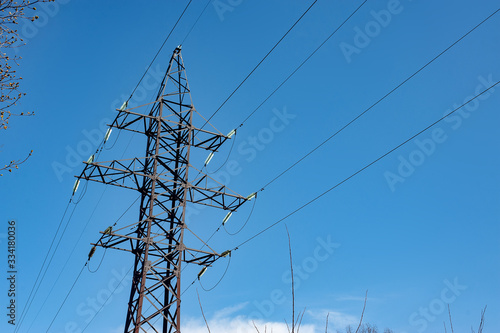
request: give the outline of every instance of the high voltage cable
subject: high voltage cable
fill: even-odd
[[[60,278],[72,256],[77,246],[83,235],[83,234],[91,220],[94,214],[106,191],[107,187],[106,187],[101,195],[92,212],[78,239],[75,243],[71,252],[61,269],[50,290],[48,293],[49,297],[46,297],[35,317],[27,330],[29,331],[35,322],[51,294],[53,290]],[[141,197],[138,197],[124,212],[116,221],[114,225],[122,218],[137,201]]]
[[[337,27],[318,47],[298,66],[281,84],[277,86],[277,88],[260,103],[243,121],[238,127],[242,127],[247,120],[271,97],[299,70],[319,49],[349,21],[365,4],[369,0],[365,0]]]
[[[59,312],[66,301],[74,286],[78,280],[82,272],[81,270],[80,272],[72,286],[70,290],[66,296],[62,304],[57,313],[58,313],[60,313]],[[116,225],[117,223],[126,213],[137,201],[140,197],[139,197],[134,200],[134,201],[116,221],[113,225]],[[85,267],[89,263],[90,259],[89,259],[84,266]],[[51,325],[57,316],[57,314],[56,315],[54,318],[52,322]],[[61,272],[57,279],[59,279],[60,274],[61,276],[62,270]],[[102,238],[104,235],[100,237]],[[101,261],[102,263],[102,258]],[[67,260],[66,263],[68,262]],[[97,208],[97,205],[96,206]],[[83,268],[82,269],[83,271]],[[130,272],[130,269],[129,270]],[[43,308],[43,305],[42,306]],[[31,329],[31,326],[30,327]],[[50,329],[50,326],[49,327]],[[29,329],[28,330],[29,332]]]
[[[500,83],[500,81],[498,81],[487,88],[447,114],[412,136],[389,151],[368,164],[322,193],[314,198],[293,211],[284,217],[272,224],[233,248],[232,251],[236,250],[243,245],[249,242],[270,229],[309,205],[328,193],[341,185],[377,162],[401,147],[440,122],[477,98],[493,88]]]
[[[318,0],[315,0],[298,19],[279,40],[267,53],[260,61],[241,82],[231,93],[218,108],[206,121],[200,129],[201,131],[204,127],[219,111],[236,92],[244,83],[255,71],[265,60],[283,40],[291,31],[302,19],[312,7],[316,4]]]
[[[33,302],[43,282],[45,277],[58,249],[61,242],[66,231],[70,221],[76,209],[77,205],[75,205],[61,234],[54,250],[48,263],[43,273],[39,283],[35,290],[33,296],[26,309],[26,311],[25,315],[19,323],[19,328],[24,321]]]
[[[356,117],[332,135],[309,152],[262,187],[258,192],[262,191],[268,186],[286,173],[338,134],[354,122],[379,103],[390,95],[404,84],[453,47],[468,35],[493,16],[500,10],[499,8],[485,19],[474,27],[443,51],[401,83]],[[244,123],[287,81],[323,46],[364,4],[368,1],[364,1],[346,20],[312,52],[282,83],[248,116],[244,120],[239,127],[243,126]],[[212,234],[207,241],[208,242],[220,229],[220,225]]]
[[[498,82],[486,90],[458,108],[448,114],[431,125],[429,127],[418,133],[411,138],[396,147],[376,160],[366,166],[336,185],[304,205],[299,208],[279,221],[267,228],[262,231],[256,235],[252,236],[251,238],[246,241],[242,243],[237,247],[235,249],[239,248],[238,247],[243,245],[251,240],[280,222],[285,219],[294,214],[319,198],[329,192],[343,183],[353,177],[367,168],[400,147],[405,144],[412,139],[436,124],[459,109],[464,105],[468,103],[495,86],[500,82]],[[420,72],[420,71],[431,63],[447,51],[461,40],[464,38],[483,23],[497,13],[500,9],[496,11],[467,33],[440,54],[435,58],[428,63],[422,68],[398,86],[392,91],[385,96],[375,104],[365,111],[357,117],[350,123],[340,130],[342,130],[348,126],[354,121],[365,113],[370,109],[397,89],[407,81]],[[327,140],[317,147],[307,155],[298,162],[277,177],[270,182],[265,185],[262,189],[266,187],[275,180],[280,177],[290,169],[315,150],[317,149],[327,141],[333,137],[333,136]],[[278,89],[287,81],[291,76],[290,76],[272,93],[273,95],[276,91]],[[254,112],[250,114],[250,116],[246,118],[242,124],[253,114],[256,110]],[[50,248],[49,249],[48,255],[49,254],[53,244],[54,240],[53,241]],[[47,257],[47,255],[44,262],[44,264],[45,264]],[[33,291],[33,288],[30,294],[30,296]],[[366,1],[360,6],[361,7]],[[58,230],[55,234],[57,235]],[[186,8],[184,11],[188,8],[186,6]],[[354,13],[350,15],[352,16]],[[267,100],[270,96],[266,99]],[[67,206],[66,211],[68,208]],[[308,60],[307,58],[306,61]],[[214,116],[213,114],[212,117]],[[42,266],[43,269],[43,264]],[[37,279],[38,281],[38,276]]]
[[[207,8],[208,7],[212,0],[208,0],[204,8],[195,21],[188,32],[184,38],[181,43],[181,45],[183,45],[190,34],[198,22],[201,17],[205,12]]]
[[[27,301],[27,305],[23,309],[20,316],[19,315],[19,320],[18,324],[15,329],[14,332],[18,331],[25,317],[33,300],[44,277],[47,270],[46,269],[44,273],[39,285],[35,292],[35,295],[33,293],[42,273],[43,270],[53,246],[67,213],[70,206],[72,202],[72,197],[68,203],[66,207],[55,234],[52,240],[39,272],[37,276],[34,284],[29,294]],[[75,204],[73,211],[77,208]],[[49,265],[52,260],[53,256],[52,256],[49,263]],[[31,302],[30,303],[30,299],[33,295]],[[58,241],[57,247],[59,245]],[[72,217],[72,212],[71,215]]]
[[[478,24],[461,37],[440,53],[415,72],[382,97],[373,104],[358,115],[337,131],[289,167],[282,172],[277,176],[263,186],[259,191],[262,191],[268,186],[286,173],[334,137],[352,124],[377,105],[410,80],[428,66],[444,54],[489,19],[493,16],[500,11],[500,8],[499,8],[485,19]],[[245,120],[242,124],[257,110],[256,108]],[[262,103],[258,108],[273,94],[276,90]],[[283,83],[290,78],[288,77]]]
[[[179,17],[167,36],[160,47],[142,76],[136,86],[133,90],[128,100],[129,101],[132,97],[136,90],[139,86],[142,81],[152,65],[160,53],[166,43],[176,27],[179,22],[188,8],[192,1],[193,0],[190,0]]]
[[[58,247],[67,228],[76,209],[77,203],[76,203],[72,212],[60,237],[55,250],[54,251],[48,264],[32,299],[29,301],[37,282],[46,260],[44,260],[36,281],[28,298],[29,305],[23,309],[20,319],[19,323],[16,328],[14,332],[19,330],[27,314],[27,312],[23,318],[22,316],[24,312],[29,310],[44,279],[45,275]],[[67,206],[53,240],[46,257],[47,258],[53,243],[57,237],[58,232],[64,218],[74,195],[74,192]],[[114,225],[120,220],[131,207],[139,198],[139,196],[117,220]],[[134,133],[129,140],[129,141],[122,154],[121,159],[124,155],[128,149],[131,143]],[[97,149],[99,156],[104,146],[106,141],[103,141]],[[106,189],[105,187],[101,196],[95,206],[94,211],[97,207],[101,201]],[[78,202],[82,199],[80,198]]]
[[[85,267],[89,264],[90,260],[90,256],[85,263],[81,270],[77,276],[70,289],[66,294],[66,295],[62,303],[58,309],[49,326],[47,329],[47,332],[53,324],[59,313],[64,305],[79,279]],[[135,203],[140,197],[138,197],[127,209],[118,219],[114,224],[115,225]],[[103,238],[104,234],[100,237],[100,241]],[[122,279],[121,282],[125,278],[126,274]],[[103,305],[106,304],[107,300],[106,301]],[[130,271],[132,267],[128,270]],[[122,283],[120,282],[119,286]]]
[[[49,297],[52,293],[52,291],[58,282],[61,275],[68,263],[76,248],[76,246],[80,240],[83,235],[83,231],[82,231],[79,238],[75,243],[75,245],[63,266],[58,276],[55,280],[49,292],[49,296],[45,298],[45,299],[39,310],[36,315],[29,327],[28,330],[29,331],[43,308]],[[97,208],[97,204],[93,210],[83,230],[85,230],[94,214]],[[99,203],[104,195],[104,191],[98,201]]]
[[[317,47],[296,69],[274,90],[256,109],[251,112],[239,126],[242,127],[245,122],[275,93],[310,59],[329,39],[349,21],[363,6],[368,0],[366,0],[360,4],[339,26]],[[206,242],[210,241],[213,236],[220,230],[221,226],[219,226],[212,234]],[[214,114],[208,119],[210,120],[215,114]],[[208,123],[208,121],[204,124]],[[270,184],[268,183],[266,186]],[[262,187],[260,191],[262,191]]]
[[[57,237],[58,232],[61,226],[70,204],[75,194],[73,194],[67,206],[60,223],[58,228],[55,234],[48,252],[45,259],[39,272],[36,280],[29,295],[27,302],[28,305],[24,308],[20,318],[19,322],[14,331],[14,333],[19,330],[27,314],[23,314],[30,308],[43,281],[47,271],[58,247],[67,228],[72,218],[73,214],[76,209],[77,204],[76,203],[72,212],[69,217],[63,232],[60,237],[58,242],[49,262],[37,287],[36,286],[40,275],[43,270],[44,265],[54,242]],[[121,157],[122,158],[129,147],[131,143],[132,139],[134,135],[132,135]],[[102,197],[106,189],[104,189],[102,194],[95,206],[94,211],[102,200]],[[96,150],[100,153],[105,143],[104,141]],[[119,217],[117,221],[119,221],[128,210],[137,200],[137,198],[128,209]],[[35,293],[30,301],[31,296],[35,287],[36,289]]]
[[[74,287],[78,281],[85,267],[87,266],[88,262],[89,261],[87,261],[82,268],[67,294],[62,303],[58,309],[51,322],[49,326],[46,331],[48,333],[58,315],[65,303],[72,291]]]
[[[301,20],[307,13],[317,2],[319,0],[315,0],[306,10],[295,22],[279,40],[250,72],[236,88],[232,92],[213,114],[208,118],[200,129],[201,131],[204,127],[215,115],[226,103],[236,92],[253,73],[265,60],[291,31]],[[340,25],[332,35],[349,19],[358,10],[368,1],[365,0],[362,5],[357,8],[341,26]],[[210,1],[209,1],[195,23],[197,22],[203,13],[206,9]],[[219,228],[210,236],[209,240],[211,239],[220,228]],[[191,29],[188,34],[190,33],[192,29]],[[226,162],[229,157],[228,155]]]

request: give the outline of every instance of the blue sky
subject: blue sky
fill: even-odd
[[[499,86],[463,109],[284,221],[290,232],[296,275],[296,311],[306,308],[304,332],[322,331],[328,311],[332,331],[358,322],[366,289],[369,293],[364,321],[399,332],[441,332],[448,316],[444,306],[450,303],[455,331],[478,326],[481,310],[487,304],[485,332],[500,331],[500,278],[499,145],[498,134],[500,95]],[[20,30],[28,44],[20,48],[22,88],[28,93],[17,110],[37,112],[35,117],[12,119],[11,128],[2,133],[1,162],[23,157],[32,148],[35,154],[18,170],[1,177],[3,249],[8,218],[17,220],[18,242],[18,303],[24,305],[71,194],[74,178],[98,143],[117,108],[128,97],[187,2],[168,1],[149,3],[56,0],[51,6],[40,5],[37,25],[23,25]],[[292,78],[252,116],[238,132],[231,156],[216,176],[241,195],[253,193],[395,87],[497,9],[496,1],[372,1],[368,1]],[[210,242],[218,251],[234,247],[366,165],[500,79],[500,18],[497,14],[345,130],[260,193],[248,225],[235,237],[220,231]],[[195,108],[206,117],[213,113],[239,83],[312,2],[299,1],[212,1],[182,48]],[[225,279],[212,292],[203,291],[218,282],[227,265],[221,260],[183,295],[183,321],[187,332],[201,332],[204,328],[196,295],[197,287],[213,331],[247,330],[251,319],[274,326],[277,333],[284,330],[283,319],[291,316],[288,243],[283,222],[234,252]],[[90,245],[107,226],[115,222],[137,197],[133,192],[89,184],[69,223],[68,228],[20,332],[44,332],[86,260]],[[232,130],[362,2],[320,0],[211,121],[223,134]],[[49,332],[79,332],[127,272],[133,262],[130,254],[108,251],[97,273],[85,270]],[[172,51],[182,40],[207,2],[194,0],[130,103],[136,105],[149,102]],[[125,316],[130,280],[128,275],[87,330],[93,332],[119,332]],[[103,152],[101,161],[141,154],[144,144],[123,134],[112,148]],[[224,218],[224,211],[193,214],[189,224],[206,239]],[[247,204],[230,219],[228,231],[236,231],[244,223],[252,207]],[[231,148],[227,143],[208,165],[213,171],[222,164]],[[117,224],[131,224],[138,218],[135,204]],[[184,287],[194,280],[199,268],[186,269],[183,279]],[[104,252],[98,251],[89,265],[95,270]],[[68,257],[57,286],[48,294]],[[3,318],[1,330],[13,331]],[[237,166],[232,175],[227,166]],[[1,289],[8,289],[2,278]]]

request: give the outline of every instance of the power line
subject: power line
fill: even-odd
[[[262,103],[248,115],[238,127],[242,127],[247,120],[271,97],[299,70],[320,48],[348,22],[364,5],[368,0],[366,0],[352,12],[329,36],[305,59],[279,86],[269,95],[261,102]]]
[[[247,242],[256,237],[260,234],[271,228],[283,220],[294,214],[305,207],[318,199],[332,190],[364,170],[378,161],[391,153],[395,150],[399,148],[406,143],[427,130],[434,125],[450,115],[479,96],[481,95],[498,84],[500,82],[496,82],[493,86],[489,87],[489,88],[473,98],[466,103],[465,103],[461,106],[440,119],[412,137],[396,147],[387,153],[383,155],[371,163],[359,170],[355,173],[336,185],[304,205],[299,208],[279,221],[267,228],[262,231],[256,235],[252,237],[235,248],[236,249],[240,246],[244,245]],[[344,129],[350,125],[351,123],[355,121],[365,113],[391,94],[414,76],[416,75],[422,70],[429,65],[447,51],[473,31],[483,23],[497,13],[500,9],[496,11],[467,33],[445,50],[433,59],[412,75],[391,91],[382,98],[369,108],[359,115],[356,118],[346,125],[344,127],[329,138],[318,146],[312,151],[305,156],[297,162],[287,169],[277,177],[270,182],[265,185],[261,190],[262,190],[284,174],[285,173],[299,163],[309,155]],[[303,62],[277,89],[263,102],[263,103],[283,85],[305,62]],[[55,238],[54,238],[48,252],[43,264],[42,265],[42,269],[47,259],[48,254],[49,254],[53,244],[55,240]],[[233,93],[236,92],[243,83],[250,76],[247,76],[243,82],[239,85]],[[70,293],[73,288],[81,274],[81,271],[79,275],[78,275],[77,279],[71,288]],[[242,126],[245,121],[250,117],[257,109],[255,110],[250,115],[250,116],[246,118],[240,126]],[[63,306],[66,301],[69,295],[69,292],[68,294],[63,302]],[[58,232],[62,222],[62,219],[58,229],[57,228],[56,236]],[[232,95],[220,106],[222,107]],[[59,244],[61,239],[60,239],[56,247],[56,251]],[[37,280],[38,282],[38,277],[39,277],[42,270],[41,270],[40,271],[38,275]],[[62,304],[56,315],[57,316],[62,306]],[[312,54],[305,60],[307,61],[312,55]],[[210,120],[215,114],[215,113],[208,119]],[[319,48],[318,48],[312,53],[314,54]],[[66,213],[66,211],[65,212],[63,216],[63,220]],[[67,227],[67,224],[64,230],[63,234]],[[51,262],[55,252],[55,250],[54,253],[51,259]],[[358,9],[363,5],[366,1],[365,1]],[[320,45],[320,47],[326,42],[326,40],[324,43]],[[259,62],[259,64],[254,70],[261,64]],[[198,18],[203,14],[203,11]],[[33,287],[34,288],[36,284],[36,281]],[[32,295],[33,289],[32,290],[30,296]],[[51,324],[52,326],[52,324],[55,319],[55,317]],[[187,39],[187,37],[191,31],[190,31],[186,37]],[[250,75],[251,75],[253,71],[249,74]],[[312,4],[314,5],[316,1]],[[186,6],[186,8],[184,11],[188,8]],[[310,9],[313,6],[311,5]],[[184,12],[181,16],[181,18],[184,13]],[[330,35],[329,39],[332,36]],[[261,62],[265,59],[266,58],[264,58]],[[217,114],[217,112],[220,108],[216,111]],[[67,206],[66,210],[68,209],[68,207]],[[350,15],[352,16],[354,13]],[[282,39],[285,37],[284,35]],[[157,56],[159,51],[155,57]],[[24,312],[26,309],[22,311]],[[207,8],[206,6],[205,9]],[[165,44],[166,40],[164,43]],[[62,239],[62,234],[61,237]],[[50,261],[49,264],[50,266]],[[48,265],[47,268],[48,270]],[[44,275],[45,277],[45,272]],[[36,291],[35,294],[36,296]],[[33,298],[35,297],[34,295]]]
[[[50,296],[52,293],[52,291],[57,284],[61,276],[63,271],[64,271],[75,250],[78,243],[82,237],[83,236],[83,232],[87,227],[95,212],[99,203],[102,199],[104,195],[105,191],[104,190],[100,197],[89,218],[81,233],[72,250],[66,261],[62,267],[58,276],[55,280],[48,294]],[[44,306],[46,303],[49,297],[46,297],[35,317],[29,327],[28,330],[29,331],[35,322]]]
[[[362,7],[368,0],[366,0],[358,6],[330,35],[301,63],[274,91],[254,110],[245,119],[238,127],[242,127],[245,122],[275,93],[310,59],[326,42],[352,18]],[[222,226],[221,224],[211,235],[206,242],[208,243],[213,237],[220,229]],[[283,173],[276,178],[279,178]],[[264,190],[262,187],[260,191]],[[266,185],[267,187],[271,182]],[[237,233],[241,231],[240,229]],[[245,224],[243,227],[246,225],[246,221]]]
[[[192,1],[193,0],[190,0],[179,17],[167,36],[160,47],[142,76],[137,84],[133,90],[128,100],[129,101],[132,97],[136,90],[139,86],[142,81],[152,65],[160,53],[166,43],[176,27],[179,22],[188,8]]]
[[[53,244],[56,238],[70,204],[74,196],[74,192],[70,201],[69,201],[60,223],[58,228],[55,234],[48,252],[35,282],[28,298],[27,303],[30,303],[24,308],[20,318],[20,320],[14,332],[18,332],[20,328],[27,314],[27,313],[23,316],[24,313],[29,310],[43,281],[47,271],[58,248],[64,234],[72,218],[73,214],[76,209],[77,203],[76,203],[72,212],[61,235],[54,251],[49,262],[37,287],[36,286],[37,282],[40,275],[42,271],[47,258],[49,254]],[[94,209],[84,229],[86,228],[91,218],[101,201],[106,189],[104,189],[98,201],[95,205]],[[135,132],[129,140],[120,158],[122,158],[128,149],[135,134]],[[103,141],[95,153],[99,156],[106,141]],[[138,199],[138,197],[127,209],[118,219],[115,223],[118,222]],[[31,296],[35,287],[36,287],[35,293],[30,301]],[[72,252],[72,254],[76,246],[76,242]],[[65,267],[69,259],[68,259],[64,265]],[[82,235],[81,233],[80,237],[77,242],[79,241]],[[61,271],[57,279],[60,277]]]
[[[88,226],[97,209],[97,208],[101,201],[105,193],[107,188],[105,188],[100,197],[98,201],[95,205],[93,210],[87,222],[74,245],[72,250],[70,254],[66,260],[52,286],[48,293],[49,297],[46,297],[44,301],[40,307],[28,330],[29,331],[35,322],[48,299],[52,293],[53,290],[57,284],[71,258],[76,249],[77,245],[83,236],[84,232]],[[137,197],[134,201],[124,212],[115,222],[114,225],[116,225],[119,220],[124,216],[137,201],[141,197]],[[101,261],[102,264],[102,258]]]
[[[73,194],[66,207],[50,245],[34,284],[31,290],[27,300],[27,305],[23,309],[19,318],[19,322],[14,331],[17,332],[21,326],[33,301],[42,282],[53,258],[61,239],[74,212],[77,206],[75,205],[66,225],[62,233],[54,251],[44,272],[40,280],[40,275],[41,275],[48,258],[58,234],[61,227],[65,218],[69,208],[72,202]],[[38,287],[36,287],[38,282],[39,282]]]
[[[78,275],[67,294],[62,303],[58,309],[58,310],[54,316],[46,332],[48,333],[58,315],[65,303],[72,291],[74,287],[78,281],[85,267],[88,263],[88,260],[84,265],[80,271]]]
[[[190,34],[198,22],[201,17],[205,12],[207,8],[208,7],[212,0],[208,0],[204,8],[195,21],[188,32],[184,38],[181,43],[181,45],[183,45]]]
[[[493,88],[500,83],[500,80],[487,88],[447,114],[412,136],[389,151],[363,167],[357,171],[333,186],[314,198],[293,211],[287,215],[259,232],[238,245],[231,250],[234,251],[243,245],[249,242],[270,229],[296,213],[314,202],[331,191],[338,187],[374,164],[385,157],[409,142],[418,136],[431,128],[441,121],[454,113],[477,98]]]
[[[85,267],[89,264],[90,260],[90,256],[89,254],[89,259],[87,260],[77,276],[70,289],[66,294],[66,295],[62,303],[58,309],[58,310],[54,316],[48,328],[47,327],[47,332],[52,326],[59,313],[63,307],[76,284],[79,280],[82,273]],[[135,203],[138,200],[139,196],[127,209],[118,219],[114,224],[115,225]],[[121,283],[125,277],[126,275],[122,278],[119,285],[114,289],[113,293]],[[102,308],[107,302],[107,300],[106,300],[101,307]],[[101,238],[105,235],[102,235],[100,239],[103,239]],[[131,270],[133,266],[129,269],[129,271]],[[102,264],[102,259],[101,262]]]
[[[219,111],[227,102],[255,71],[265,60],[283,40],[291,31],[302,19],[312,7],[316,4],[318,0],[315,0],[306,10],[295,22],[288,30],[274,45],[260,61],[230,94],[218,108],[206,121],[201,128],[202,129]]]
[[[238,126],[242,127],[245,122],[275,93],[310,59],[335,33],[339,30],[354,16],[356,12],[360,10],[361,8],[368,0],[366,0],[358,6],[329,36],[298,66],[269,96]],[[234,93],[242,84],[246,79],[245,79],[226,100],[219,108],[207,121],[207,123],[224,104]],[[206,242],[207,243],[212,239],[215,234],[219,231],[222,226],[222,223],[211,235]],[[300,20],[315,3],[315,1],[299,19]],[[241,229],[237,232],[235,234],[239,233],[249,220],[247,220]],[[287,33],[294,27],[292,26]],[[280,41],[285,37],[284,35]],[[272,48],[274,49],[277,44]],[[269,55],[272,50],[267,54]],[[260,62],[262,63],[265,58]],[[294,25],[298,23],[297,21]],[[228,232],[230,235],[232,234]],[[257,66],[254,70],[258,67]]]
[[[47,273],[62,240],[64,235],[76,209],[76,205],[75,205],[61,234],[54,250],[48,263],[43,273],[39,283],[27,308],[26,309],[26,313],[23,319],[23,323],[26,317],[31,306],[36,297],[37,293],[41,286]],[[21,326],[22,322],[19,322],[19,327]]]
[[[436,56],[407,78],[386,94],[350,121],[345,125],[298,160],[278,175],[272,179],[262,187],[259,191],[262,191],[268,186],[289,171],[298,164],[318,149],[337,135],[352,124],[377,105],[410,80],[419,73],[444,54],[475,30],[498,12],[500,11],[500,8],[499,8],[485,19],[478,24],[457,40]],[[256,108],[245,120],[242,124],[257,110]],[[259,108],[268,99],[276,90],[258,107]],[[285,81],[289,79],[287,78]]]

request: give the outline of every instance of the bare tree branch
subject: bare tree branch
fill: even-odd
[[[365,295],[364,304],[358,327],[355,332],[355,333],[359,333],[358,332],[362,324],[362,322],[366,306],[367,296],[368,291],[366,291]]]
[[[13,169],[18,169],[18,166],[27,161],[28,158],[32,155],[33,151],[32,149],[25,159],[21,160],[13,160],[8,163],[10,164],[6,164],[4,167],[0,168],[0,171],[7,170],[8,172],[12,172]],[[0,176],[3,176],[3,174],[0,174]]]
[[[481,315],[480,324],[478,329],[478,333],[482,333],[484,325],[484,319],[485,313],[487,306],[484,306],[486,307],[482,310]]]
[[[35,4],[42,2],[51,2],[55,0],[37,0],[33,1],[25,0],[0,0],[0,130],[6,130],[10,127],[9,122],[13,116],[33,116],[34,112],[26,112],[14,113],[11,110],[26,93],[20,91],[20,84],[22,77],[17,76],[15,67],[19,65],[20,56],[13,54],[13,50],[26,44],[20,35],[18,29],[19,23],[26,20],[35,21],[39,17],[33,13],[37,10]],[[12,161],[0,170],[7,170],[10,172],[26,161],[26,160]]]
[[[300,312],[299,315],[297,317],[298,326],[297,327],[297,333],[299,333],[300,329],[304,314],[305,314],[306,309],[305,307],[301,314]],[[299,319],[300,317],[300,321]]]
[[[260,332],[257,327],[254,321],[252,321],[253,324],[257,332],[260,333]]]
[[[448,303],[448,308],[449,318],[451,329],[451,333],[455,333],[454,332],[452,321],[451,313],[450,309],[450,305]]]

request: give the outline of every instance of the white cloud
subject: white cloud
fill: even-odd
[[[217,311],[214,315],[214,319],[217,319],[226,318],[235,313],[236,313],[246,307],[249,303],[250,302],[245,302],[233,306],[224,308],[221,310]]]
[[[341,296],[336,298],[335,300],[340,302],[343,301],[355,301],[364,302],[365,298],[366,297],[355,296],[351,296],[347,295],[349,296]],[[372,300],[371,298],[370,300]]]
[[[208,322],[211,332],[222,333],[258,333],[251,320],[242,316],[238,316],[234,318],[221,318],[221,317],[212,319]],[[289,333],[285,323],[277,322],[267,322],[256,319],[255,324],[259,332],[264,333],[264,332],[283,333]],[[204,321],[197,319],[187,320],[182,328],[182,333],[207,333],[208,331]],[[314,325],[307,324],[309,325],[302,325],[300,329],[300,333],[314,333],[315,329]]]
[[[328,323],[329,321],[328,327],[334,330],[342,330],[346,327],[350,325],[354,326],[355,325],[359,324],[359,318],[355,316],[336,311],[330,310],[323,310],[319,311],[311,312],[313,311],[307,311],[310,316],[319,321],[323,321],[326,325],[326,319],[328,315]]]
[[[234,315],[239,311],[246,307],[249,303],[243,303],[233,306],[224,308],[216,312],[212,318],[208,319],[208,323],[211,332],[218,333],[288,333],[287,325],[283,322],[278,322],[259,320],[253,321],[247,317],[242,315]],[[342,330],[349,325],[357,325],[359,321],[357,317],[336,311],[321,310],[319,311],[307,311],[306,316],[311,320],[306,324],[307,318],[305,318],[300,328],[300,333],[324,333],[327,314],[329,313],[329,331]],[[184,317],[182,321],[182,327],[181,331],[184,333],[209,333],[203,318],[188,318]],[[123,324],[109,332],[123,332]],[[155,327],[159,333],[161,331],[156,323]],[[153,333],[155,330],[149,329],[146,333]]]

